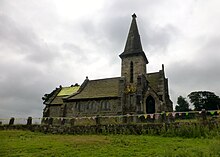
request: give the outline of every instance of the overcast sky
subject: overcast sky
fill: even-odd
[[[67,86],[77,83],[81,84],[87,76],[91,79],[114,77],[120,76],[120,67],[121,61],[118,55],[123,51],[129,28],[131,21],[131,15],[135,12],[137,16],[137,20],[143,48],[149,61],[147,71],[152,72],[159,71],[163,63],[165,67],[166,76],[169,80],[169,89],[172,100],[175,106],[179,94],[185,97],[192,91],[201,90],[207,90],[215,92],[216,95],[220,95],[220,51],[220,0],[184,0],[184,1],[172,0],[76,0],[0,0],[0,114],[0,118],[17,117],[41,117],[44,106],[42,102],[41,98],[45,93],[49,93],[54,89],[60,85]]]

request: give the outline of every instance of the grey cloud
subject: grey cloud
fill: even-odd
[[[36,67],[36,65],[17,63],[13,63],[7,64],[0,63],[0,67],[1,75],[3,75],[4,79],[1,79],[0,84],[2,90],[0,90],[0,97],[1,101],[0,106],[1,104],[1,110],[8,110],[8,112],[20,114],[24,113],[28,114],[29,113],[33,110],[37,110],[39,114],[40,112],[41,114],[42,107],[43,107],[41,99],[42,96],[44,91],[48,91],[48,89],[51,89],[54,85],[54,81],[52,80],[48,80],[48,76],[43,72]],[[7,115],[6,112],[1,112],[0,116],[1,118],[10,116],[14,116],[12,115]]]
[[[0,27],[0,40],[1,42],[0,47],[5,49],[2,49],[3,53],[9,49],[10,49],[11,53],[17,54],[18,55],[20,54],[25,56],[27,60],[39,63],[45,62],[44,63],[52,61],[58,56],[57,48],[53,49],[53,45],[48,46],[44,41],[40,40],[38,36],[36,34],[31,28],[22,26],[11,18],[6,15],[2,14],[0,16],[0,22],[1,20]]]
[[[216,36],[201,36],[197,39],[197,43],[201,45],[201,47],[198,51],[198,60],[204,61],[203,62],[203,64],[210,66],[211,65],[218,64],[220,60],[220,52],[219,54],[220,46],[220,37],[215,35]],[[202,64],[202,62],[200,63]]]
[[[190,92],[197,90],[207,90],[215,92],[218,95],[220,95],[219,87],[220,73],[219,69],[220,67],[219,65],[220,57],[218,50],[220,50],[220,38],[213,36],[215,37],[211,37],[207,38],[206,42],[200,42],[203,43],[198,51],[196,56],[191,60],[193,61],[174,62],[166,67],[167,74],[169,77],[170,87],[173,92],[172,94],[174,99],[173,100],[176,104],[176,100],[179,95],[187,96]]]
[[[129,28],[130,26],[131,18],[130,18],[126,16],[118,16],[114,17],[111,17],[103,22],[103,28],[105,32],[106,37],[108,41],[108,42],[112,44],[111,46],[115,45],[114,46],[119,49],[124,48],[126,40],[128,33]]]
[[[146,48],[154,54],[163,53],[167,53],[167,49],[175,38],[179,35],[179,32],[176,27],[175,27],[170,24],[163,27],[157,27],[151,24],[147,24],[147,28],[145,30],[143,38],[146,43]]]
[[[75,61],[80,61],[84,63],[88,62],[89,60],[84,49],[79,46],[74,44],[75,43],[69,43],[65,42],[65,44],[64,42],[62,46],[63,50],[64,51],[68,53],[64,53],[67,55],[65,56],[68,56],[74,60]]]
[[[0,91],[1,104],[1,110],[7,110],[12,113],[16,114],[23,113],[28,113],[34,110],[38,110],[39,113],[41,113],[42,107],[42,103],[40,99],[42,95],[43,91],[49,90],[47,89],[54,85],[52,85],[54,81],[49,81],[47,74],[43,71],[48,70],[47,67],[49,63],[51,63],[58,57],[57,48],[54,48],[53,45],[46,45],[46,43],[39,39],[37,35],[32,29],[32,28],[24,25],[15,20],[11,17],[6,14],[0,13],[0,37],[1,57],[0,68],[1,74],[0,81],[0,85],[3,90]],[[12,115],[8,115],[3,111],[0,116],[3,117],[13,116]]]
[[[115,63],[115,61],[119,59],[118,56],[123,51],[125,44],[131,20],[131,15],[135,12],[137,13],[138,19],[137,19],[143,47],[145,51],[151,51],[151,54],[167,53],[167,48],[174,39],[179,35],[179,31],[174,25],[170,24],[163,26],[159,26],[151,20],[152,8],[158,9],[156,3],[157,2],[147,1],[142,0],[140,1],[112,1],[107,3],[103,11],[102,9],[102,15],[99,15],[99,18],[95,20],[90,17],[82,19],[80,23],[78,28],[81,28],[83,35],[87,41],[93,42],[99,49],[97,49],[97,54],[104,55],[109,55],[110,63]],[[162,5],[165,5],[163,1],[160,1]]]

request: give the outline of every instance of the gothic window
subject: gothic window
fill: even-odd
[[[110,105],[109,101],[107,101],[105,107],[106,110],[110,110]]]
[[[137,105],[141,104],[141,95],[137,95],[136,98],[136,104],[139,104]]]
[[[133,83],[133,70],[134,66],[133,68],[133,62],[131,60],[130,65],[130,83]]]
[[[94,104],[95,103],[91,102],[91,107],[92,111],[94,108]]]
[[[134,100],[134,96],[132,95],[130,95],[130,106],[133,106]]]
[[[106,111],[110,110],[110,103],[107,101],[102,101],[101,104],[101,110]]]
[[[87,103],[86,105],[86,109],[89,110],[90,110],[90,103]]]
[[[107,106],[106,101],[103,101],[102,104],[102,110],[105,111]]]
[[[80,103],[78,102],[76,102],[75,108],[77,112],[78,112],[82,111],[80,109]]]

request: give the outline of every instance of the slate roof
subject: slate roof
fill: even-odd
[[[152,73],[148,73],[147,75],[147,79],[149,82],[150,87],[154,89],[153,90],[156,92],[159,92],[159,87],[157,86],[161,83],[160,82],[161,77],[160,72],[156,72]]]
[[[118,97],[119,95],[119,81],[120,77],[115,77],[117,78],[111,78],[95,80],[87,80],[87,82],[85,85],[85,86],[78,94],[74,95],[73,96],[68,98],[68,100],[87,99],[102,98],[114,97]]]
[[[56,96],[50,104],[51,105],[62,105],[63,103],[63,99],[62,101],[63,96]]]

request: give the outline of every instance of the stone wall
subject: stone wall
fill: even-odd
[[[145,132],[150,129],[161,129],[163,126],[163,124],[157,124],[151,125],[153,124],[143,125],[138,125],[126,124],[124,125],[102,125],[82,126],[72,126],[52,125],[30,125],[32,126],[26,125],[4,125],[0,126],[0,130],[25,130],[36,131],[45,133],[62,134],[101,134],[105,133],[112,134],[141,134]]]
[[[49,106],[49,113],[50,117],[60,117],[61,115],[61,106],[59,105],[54,106],[56,105],[52,106]]]
[[[122,113],[122,109],[121,105],[120,100],[119,98],[108,98],[104,99],[97,99],[85,100],[81,100],[73,102],[68,102],[64,105],[66,105],[66,110],[65,117],[72,117],[85,116],[104,115],[115,115],[120,114]]]
[[[186,136],[193,137],[195,134],[195,137],[208,134],[213,134],[219,135],[220,131],[220,119],[218,110],[214,111],[208,111],[202,110],[201,112],[197,111],[181,113],[176,113],[175,120],[172,113],[168,113],[159,114],[159,118],[156,118],[156,115],[152,114],[154,116],[148,115],[140,115],[136,116],[132,115],[115,116],[103,117],[98,116],[81,118],[83,117],[67,118],[45,118],[41,119],[41,124],[36,125],[31,117],[26,118],[26,123],[22,125],[20,123],[19,125],[15,123],[16,119],[12,117],[7,123],[0,123],[0,130],[7,130],[11,129],[37,131],[47,133],[72,134],[141,134],[164,135],[171,135]],[[180,120],[185,120],[181,122]]]
[[[128,134],[139,135],[143,134],[154,135],[172,136],[189,137],[214,137],[219,134],[220,130],[219,125],[219,123],[214,123],[210,121],[210,122],[203,124],[205,123],[175,123],[169,124],[165,123],[149,124],[132,124],[110,125],[102,125],[80,126],[76,126],[54,125],[0,125],[0,130],[27,130],[41,132],[45,133],[60,134],[75,134],[79,135],[88,134]]]

